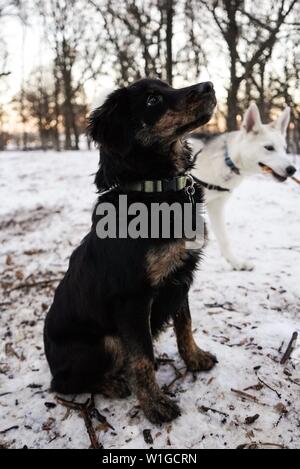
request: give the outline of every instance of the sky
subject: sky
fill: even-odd
[[[9,56],[7,68],[11,73],[7,81],[5,88],[1,90],[1,94],[0,99],[2,103],[8,103],[11,99],[21,88],[23,77],[26,81],[30,77],[30,73],[40,64],[47,66],[51,62],[52,56],[51,51],[43,36],[43,29],[36,19],[31,18],[29,27],[24,27],[21,22],[14,18],[9,18],[2,22],[1,34],[4,38],[6,42]],[[95,98],[95,91],[91,82],[86,85],[86,90],[90,102]],[[102,81],[103,87],[107,90],[111,88],[111,80],[104,77]]]
[[[51,62],[52,58],[51,48],[45,39],[43,28],[38,19],[33,16],[29,18],[30,25],[25,28],[18,19],[11,17],[7,17],[1,20],[1,36],[6,40],[9,56],[7,69],[12,73],[0,87],[0,104],[8,106],[11,100],[20,90],[23,79],[28,80],[32,71],[40,64],[47,66]],[[226,63],[226,55],[218,53],[218,49],[216,46],[216,38],[208,36],[206,45],[210,53],[210,74],[204,69],[196,81],[201,81],[212,80],[215,86],[218,102],[222,105],[226,96],[226,87],[228,83],[228,63]],[[113,88],[113,78],[103,76],[96,84],[92,81],[86,83],[85,89],[90,107],[95,107],[102,103],[104,98]],[[19,117],[12,111],[11,115],[6,123],[7,127],[14,125]],[[185,85],[179,75],[174,80],[175,87],[181,87]],[[180,41],[180,30],[176,35],[176,40]],[[273,62],[276,62],[276,58],[273,58]]]
[[[11,72],[4,90],[2,88],[0,99],[2,103],[8,103],[11,99],[20,89],[23,77],[25,80],[30,77],[31,71],[41,63],[46,65],[50,62],[52,57],[49,49],[49,45],[44,41],[42,27],[35,18],[30,18],[30,26],[25,28],[18,19],[9,18],[3,21],[1,27],[1,34],[5,39],[9,53],[8,68]],[[112,80],[106,76],[101,79],[101,89],[95,89],[95,84],[91,82],[87,82],[86,89],[88,99],[91,104],[101,98],[103,94],[112,89]],[[218,94],[223,96],[225,95],[224,82],[218,74],[214,74],[214,83]],[[212,78],[205,69],[198,80],[201,81],[212,80]],[[179,87],[183,84],[180,77],[175,77],[175,86]]]

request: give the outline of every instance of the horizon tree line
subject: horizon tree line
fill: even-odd
[[[23,84],[19,93],[14,97],[13,105],[25,129],[34,126],[35,136],[25,130],[18,143],[25,149],[32,147],[31,139],[37,140],[39,148],[72,149],[80,149],[80,139],[85,131],[85,119],[89,110],[85,90],[86,84],[90,81],[96,88],[104,76],[110,76],[115,86],[125,86],[143,77],[157,77],[173,85],[179,78],[187,83],[197,80],[203,69],[216,75],[227,84],[225,102],[219,106],[217,123],[223,118],[228,130],[237,130],[241,116],[251,100],[256,100],[265,122],[272,117],[272,113],[286,104],[292,106],[292,122],[290,136],[294,151],[300,152],[300,98],[295,102],[296,92],[300,79],[300,0],[270,0],[266,3],[255,0],[132,0],[49,0],[43,3],[36,0],[0,1],[0,22],[5,20],[5,10],[29,18],[35,15],[44,29],[44,41],[52,56],[49,66],[38,66]],[[9,80],[9,61],[4,49],[0,58],[0,86],[2,80]],[[0,107],[0,150],[6,146],[1,130],[1,123],[6,115]]]

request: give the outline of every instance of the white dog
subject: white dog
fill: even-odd
[[[201,181],[204,186],[208,212],[212,228],[215,234],[223,255],[235,270],[253,270],[254,266],[245,261],[238,259],[232,251],[226,229],[224,213],[225,206],[234,189],[240,185],[245,177],[262,172],[272,174],[274,178],[282,182],[295,174],[296,170],[292,165],[287,155],[286,134],[290,119],[290,108],[286,108],[275,123],[262,125],[258,107],[253,103],[246,112],[242,126],[239,131],[227,133],[213,139],[205,145],[199,140],[191,139],[195,154],[199,153],[193,174]]]

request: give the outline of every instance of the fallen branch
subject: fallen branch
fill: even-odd
[[[232,392],[236,394],[240,397],[244,399],[246,399],[256,403],[256,404],[260,404],[264,406],[267,405],[262,403],[257,399],[257,397],[251,395],[243,391],[235,390],[236,389],[231,389]]]
[[[12,292],[17,290],[38,287],[38,286],[45,287],[52,283],[60,282],[63,279],[59,278],[57,278],[53,279],[46,280],[30,283],[24,283],[10,289],[5,292],[8,293],[8,294]]]
[[[164,365],[165,364],[170,364],[174,363],[174,359],[161,357],[157,357],[159,358],[156,358],[156,362],[160,365],[160,364]]]
[[[263,385],[261,383],[257,383],[259,384],[253,385],[248,387],[243,390],[245,392],[251,390],[259,391],[263,389]]]
[[[283,445],[274,443],[254,442],[250,443],[248,443],[240,445],[236,448],[239,450],[248,449],[259,449],[259,447],[264,447],[264,446],[276,448],[281,449],[289,449],[289,448]]]
[[[298,385],[296,386],[300,386],[300,382],[298,382],[293,379],[289,377],[288,376],[288,381],[292,383],[293,384]]]
[[[218,303],[207,304],[203,305],[207,308],[213,309],[218,308],[218,309],[220,308],[226,311],[233,312],[235,312],[235,309],[233,308],[233,304],[229,302],[227,302],[222,304]]]
[[[277,428],[279,425],[281,421],[285,415],[285,414],[282,413],[274,426],[274,428]]]
[[[172,386],[178,381],[186,377],[188,371],[186,368],[184,374],[182,374],[177,368],[173,366],[175,370],[176,376],[169,384],[163,386],[163,390],[166,392],[169,391]]]
[[[295,348],[298,337],[298,332],[294,332],[292,336],[292,338],[282,359],[281,360],[280,364],[283,365],[289,360]]]
[[[20,427],[18,426],[13,426],[11,427],[10,427],[2,431],[0,431],[0,434],[3,435],[9,432],[9,431],[16,430]]]
[[[262,446],[266,446],[270,447],[270,446],[275,448],[284,449],[289,449],[289,448],[281,444],[272,443],[266,442],[260,442],[261,447]]]
[[[85,403],[81,403],[70,401],[65,400],[57,396],[55,398],[58,403],[69,409],[78,411],[84,420],[85,426],[90,439],[91,445],[93,449],[103,449],[103,447],[98,441],[96,433],[92,423],[91,415],[90,415],[93,408],[93,398],[89,398]]]
[[[206,412],[211,411],[213,413],[218,414],[226,418],[229,418],[229,414],[219,411],[215,409],[204,406],[201,406],[200,409],[202,411],[205,413],[208,413]]]
[[[282,396],[277,390],[276,390],[269,385],[260,378],[258,376],[258,379],[261,384],[269,389],[275,393],[276,393],[277,396],[280,400]]]

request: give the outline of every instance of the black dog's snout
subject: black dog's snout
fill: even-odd
[[[204,82],[199,84],[198,87],[198,91],[202,94],[206,94],[210,93],[214,91],[214,87],[212,82],[208,81],[210,82]]]
[[[297,171],[295,167],[294,166],[290,166],[286,168],[287,175],[290,177],[292,177],[296,172]]]
[[[185,97],[198,99],[205,95],[208,97],[214,93],[214,86],[212,82],[208,81],[209,82],[203,82],[184,89],[182,91]]]

